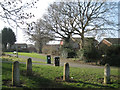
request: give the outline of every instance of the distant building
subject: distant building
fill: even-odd
[[[17,48],[19,52],[28,52],[28,48],[26,43],[14,43],[16,44],[12,45],[11,50],[17,50]]]
[[[42,52],[45,54],[59,55],[60,55],[60,49],[61,43],[60,45],[61,40],[53,40],[55,41],[50,41],[50,42],[43,46]]]
[[[81,38],[72,38],[74,39],[70,39],[69,44],[70,46],[71,44],[71,46],[74,51],[75,52],[71,54],[71,51],[70,53],[68,52],[64,49],[62,51],[61,56],[65,58],[70,57],[74,57],[71,55],[77,55],[75,54],[80,48],[80,44],[79,44],[81,40]],[[84,40],[84,46],[90,46],[88,47],[92,46],[96,46],[98,43],[98,41],[93,37],[85,37]],[[61,42],[61,45],[65,45],[63,44],[65,43],[63,39]]]
[[[120,45],[120,38],[105,38],[98,44],[97,48],[98,46],[98,48],[101,52],[105,52],[110,46],[115,45]]]
[[[22,49],[26,49],[27,48],[27,44],[25,43],[17,43],[13,45],[12,45],[11,49],[16,49],[17,48]]]
[[[34,45],[32,44],[28,44],[28,46],[27,44],[28,50],[30,53],[34,52],[38,52],[37,51]]]
[[[69,53],[63,50],[61,50],[61,48],[64,44],[65,43],[63,39],[61,40],[57,40],[51,41],[45,45],[43,47],[42,52],[46,54],[58,55],[62,55],[61,56],[66,58],[66,56],[67,58]],[[76,51],[80,49],[79,43],[81,39],[82,38],[73,38],[76,40],[74,41],[71,39],[69,42],[73,49]],[[92,45],[96,46],[98,43],[98,42],[95,38],[91,37],[85,37],[85,43],[86,47],[88,44],[89,46]]]

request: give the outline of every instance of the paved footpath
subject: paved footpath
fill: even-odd
[[[95,68],[105,68],[102,66],[98,66],[92,65],[82,64],[72,61],[72,62],[69,60],[60,60],[60,66],[63,66],[65,62],[68,62],[71,68],[72,67],[78,67],[82,68],[82,67]],[[36,61],[45,62],[46,63],[46,60],[41,60],[43,59],[36,58],[25,56],[20,55],[17,57],[25,59],[32,58],[32,61]],[[53,66],[55,64],[49,64],[39,63],[34,63],[32,64],[44,65],[48,65]],[[15,56],[17,55],[10,54],[8,55]],[[25,62],[21,62],[19,63],[24,63],[25,65]],[[52,63],[54,63],[53,60]],[[3,60],[3,62],[4,62],[4,61]],[[8,61],[7,60],[7,62],[8,62]]]

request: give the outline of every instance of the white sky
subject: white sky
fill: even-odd
[[[42,17],[42,16],[45,12],[50,3],[54,2],[56,0],[39,0],[39,2],[37,2],[37,9],[31,9],[31,11],[34,15],[35,13],[35,18],[30,19],[33,21],[35,21],[41,17]],[[30,43],[27,38],[26,38],[23,30],[19,29],[17,31],[17,43]],[[0,29],[1,31],[4,27],[8,27],[10,26],[6,23],[4,23],[0,18]],[[13,30],[16,35],[16,31],[14,28]],[[24,1],[26,1],[24,0],[22,0]],[[27,1],[29,0],[26,0]]]
[[[42,16],[45,12],[50,3],[51,3],[55,1],[60,1],[58,0],[39,0],[39,3],[38,1],[37,6],[38,8],[33,10],[33,9],[30,11],[34,14],[35,14],[36,17],[31,20],[35,21],[41,17],[42,17]],[[17,43],[29,43],[31,42],[27,41],[28,39],[24,36],[25,34],[24,35],[23,30],[19,29],[18,28],[17,35]],[[0,30],[2,30],[5,26],[8,27],[10,26],[6,23],[4,23],[1,19],[0,21]],[[16,31],[14,28],[13,30],[15,33],[16,35]],[[22,0],[25,1],[29,1],[27,0]],[[66,0],[61,0],[64,1]],[[115,0],[110,0],[113,1]],[[120,0],[116,0],[118,1]]]

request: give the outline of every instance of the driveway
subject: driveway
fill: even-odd
[[[82,64],[72,61],[72,62],[69,60],[60,60],[60,66],[64,66],[64,63],[68,62],[71,68],[72,67],[76,67],[85,68],[83,67],[92,68],[104,68],[104,66],[98,66],[92,65]],[[36,61],[45,62],[47,61],[42,59],[36,58],[25,56],[20,55],[17,57],[25,59],[32,58],[32,61]],[[48,64],[38,63],[34,63],[32,64],[45,65],[49,65],[53,66],[55,64]],[[11,54],[8,55],[15,56],[17,55]],[[20,63],[24,63],[24,64],[26,63],[22,62]],[[54,61],[51,62],[54,63]]]

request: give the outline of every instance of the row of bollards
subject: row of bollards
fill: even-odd
[[[104,84],[109,84],[110,82],[110,68],[109,64],[106,64],[104,68]],[[63,80],[68,81],[69,77],[69,65],[70,64],[66,63],[64,65],[63,78]],[[54,61],[56,62],[54,62],[55,66],[60,66],[60,57],[55,57],[54,59],[56,59]],[[51,56],[49,55],[47,55],[47,64],[51,64]]]
[[[12,85],[15,86],[20,86],[20,74],[19,67],[19,63],[20,62],[17,61],[13,62],[12,69]],[[109,64],[106,64],[104,68],[104,84],[106,84],[110,83],[110,68]],[[64,63],[63,76],[63,80],[65,81],[69,81],[69,73],[70,75],[69,68],[69,63]],[[32,59],[30,58],[28,58],[26,64],[27,71],[26,74],[28,76],[32,75]],[[55,66],[59,66],[59,63],[60,59],[61,58],[57,57],[55,59]]]
[[[13,61],[12,70],[12,85],[15,86],[20,86],[20,76],[19,63],[20,62],[16,61],[14,63]],[[65,81],[69,81],[69,63],[64,63],[63,76],[63,80]],[[27,70],[26,75],[28,76],[32,75],[32,60],[30,57],[28,60],[27,58],[26,66]]]
[[[20,62],[16,61],[14,63],[13,61],[12,68],[12,85],[15,86],[20,86],[20,76],[19,63]],[[32,75],[32,59],[30,58],[28,58],[26,64],[26,68],[27,70],[26,75],[28,76]]]
[[[110,82],[110,68],[109,64],[106,64],[104,68],[104,84],[109,84]],[[65,81],[69,81],[69,63],[64,63],[63,76],[63,80]]]

